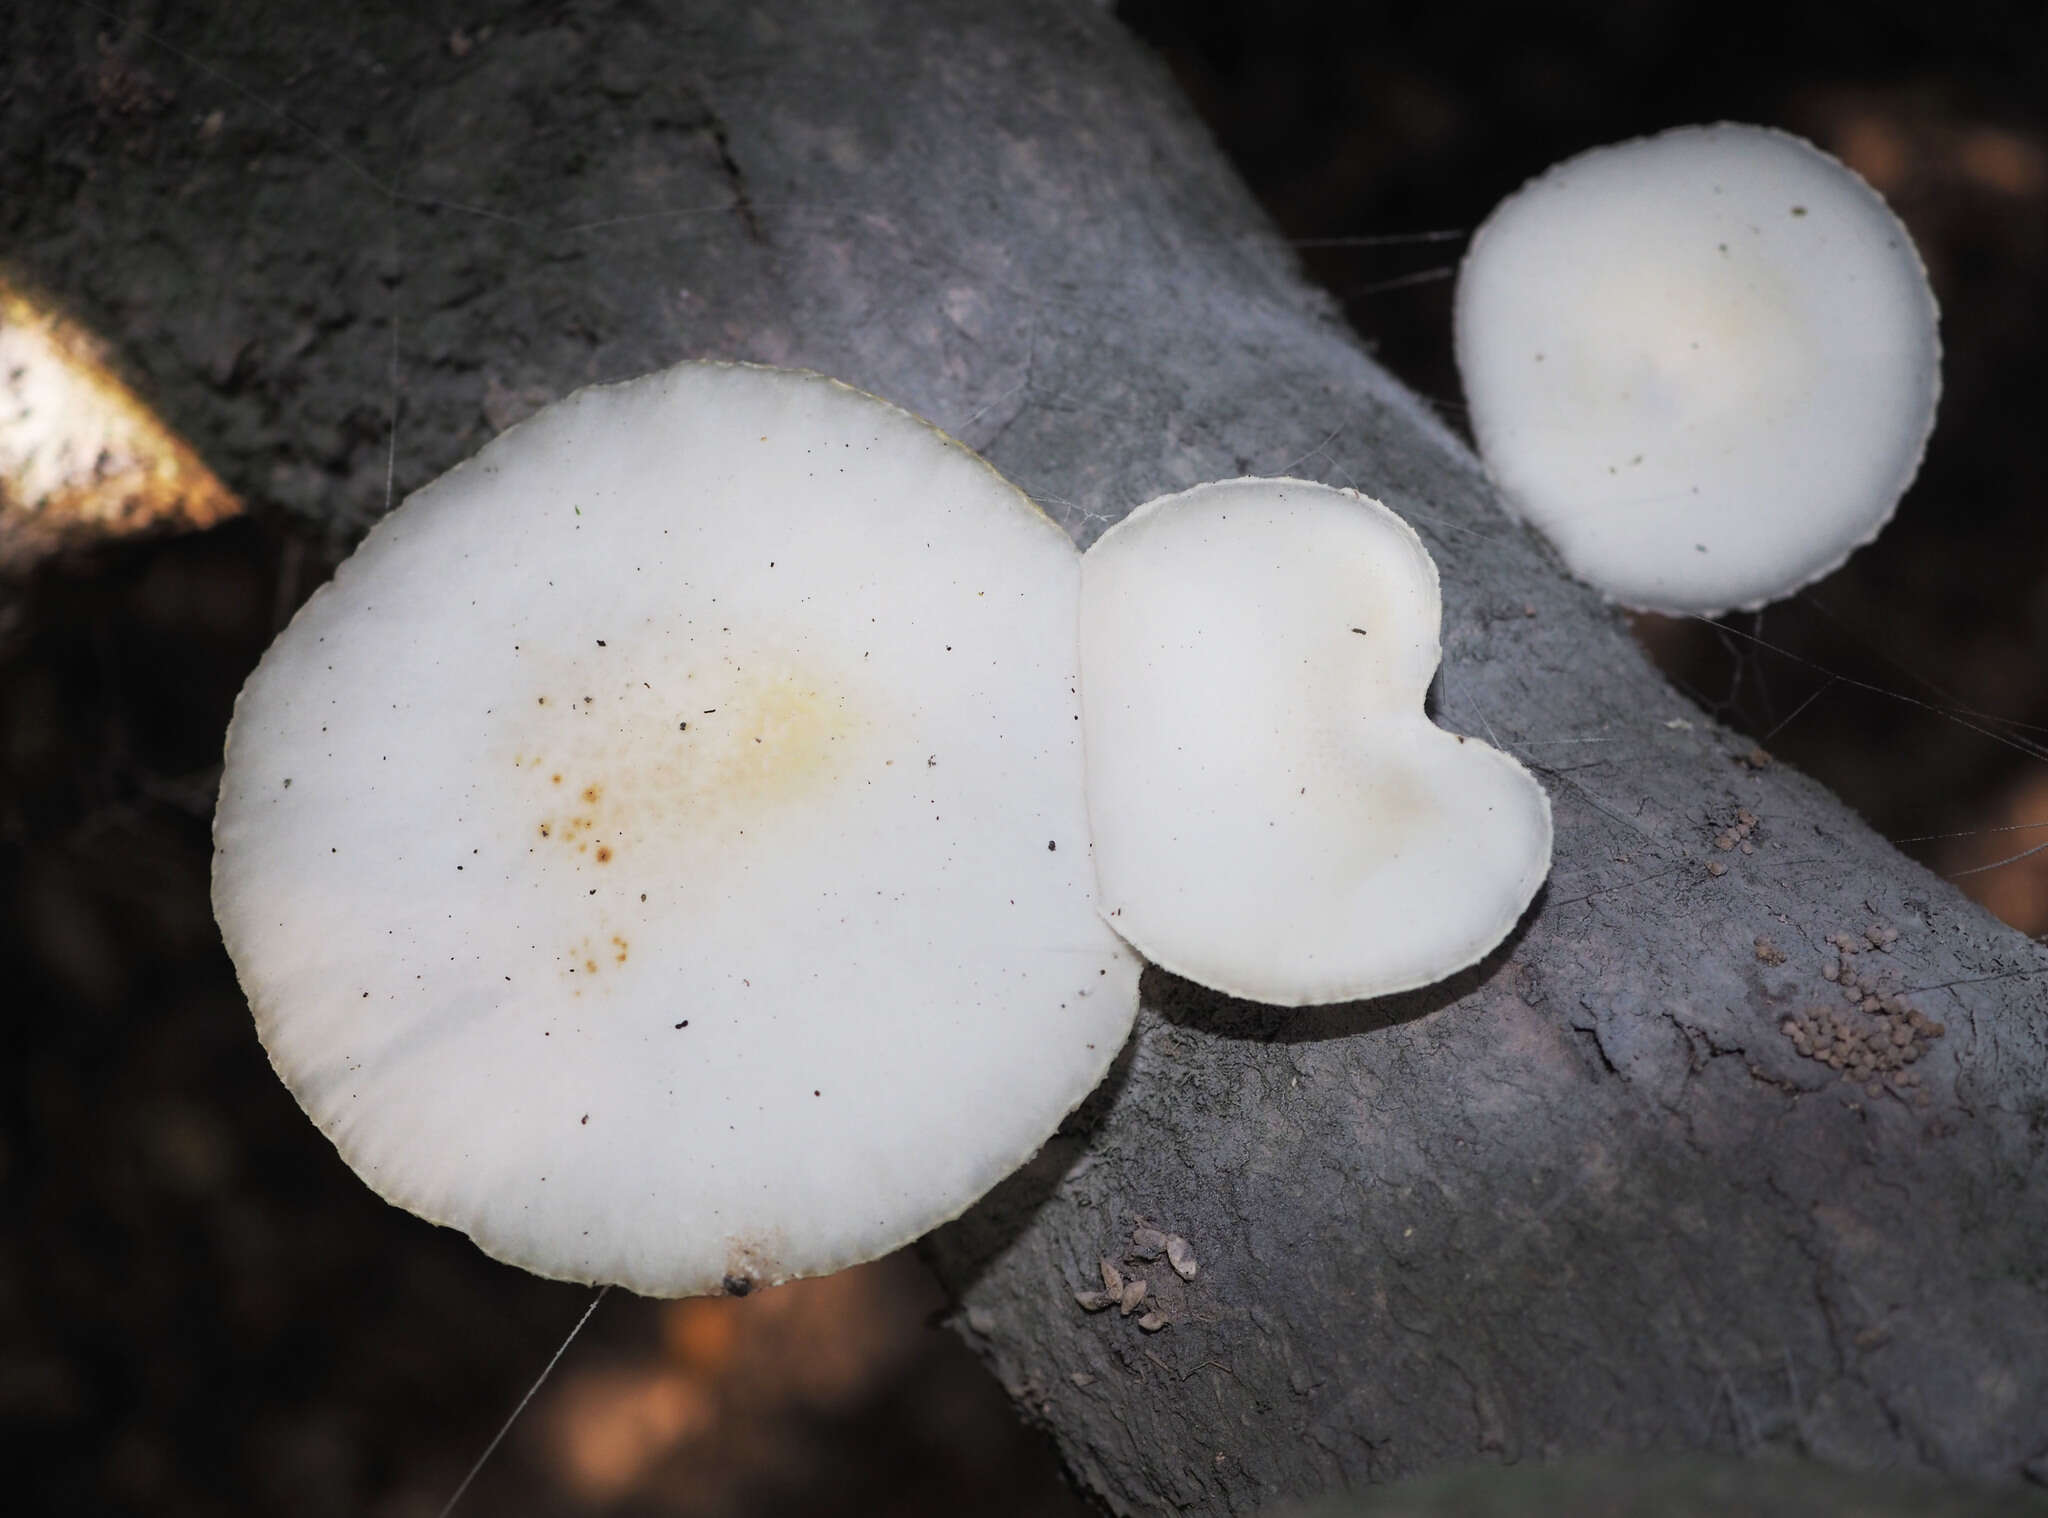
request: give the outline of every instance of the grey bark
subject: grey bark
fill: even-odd
[[[301,15],[245,0],[105,14],[62,5],[13,10],[0,115],[0,261],[114,341],[120,363],[236,489],[345,538],[429,478],[546,398],[697,355],[816,367],[905,404],[982,450],[1085,542],[1149,495],[1220,475],[1293,472],[1360,486],[1409,518],[1440,561],[1446,602],[1439,719],[1523,755],[1551,787],[1559,830],[1550,885],[1507,946],[1444,988],[1295,1014],[1232,1002],[1151,972],[1138,1030],[1111,1080],[1029,1169],[927,1244],[971,1341],[1113,1510],[1229,1512],[1474,1458],[1516,1463],[1578,1451],[1795,1449],[1849,1465],[2048,1479],[2048,1034],[2037,991],[2048,956],[1893,851],[1817,785],[1747,753],[1651,672],[1614,616],[1505,519],[1469,451],[1379,369],[1299,272],[1161,72],[1091,3],[853,0],[486,7],[458,39],[408,8],[307,6]],[[1931,1106],[1870,1094],[1795,1050],[1780,1022],[1841,990],[1821,978],[1829,934],[1895,927],[1885,964],[1945,1032],[1918,1063]],[[1170,1328],[1080,1311],[1072,1295],[1144,1223],[1191,1240],[1197,1276],[1145,1267]],[[1748,853],[1714,846],[1742,808],[1757,818]]]
[[[1860,1518],[2039,1518],[2048,1512],[2048,1494],[1896,1473],[1852,1473],[1806,1461],[1746,1460],[1727,1456],[1585,1456],[1540,1466],[1497,1467],[1482,1465],[1319,1501],[1295,1511],[1292,1518],[1812,1518],[1816,1515],[1856,1515]]]

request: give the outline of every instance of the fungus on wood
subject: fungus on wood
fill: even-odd
[[[232,393],[184,381],[179,419],[232,485],[350,533],[380,499],[387,468],[430,476],[467,450],[489,370],[553,394],[695,353],[735,352],[842,373],[954,425],[1084,542],[1135,503],[1203,478],[1294,467],[1368,484],[1446,560],[1443,709],[1541,764],[1557,813],[1555,869],[1513,950],[1432,993],[1272,1016],[1157,975],[1120,1076],[1026,1173],[930,1239],[926,1252],[963,1306],[954,1322],[1058,1441],[1075,1475],[1117,1512],[1238,1512],[1478,1457],[1518,1462],[1617,1447],[1795,1451],[1854,1465],[2048,1480],[2048,1172],[2041,1165],[2043,951],[1901,856],[1837,800],[1690,706],[1653,672],[1615,619],[1520,532],[1500,532],[1499,504],[1472,454],[1341,329],[1160,68],[1094,6],[1074,0],[767,0],[759,26],[689,28],[537,10],[507,20],[500,73],[450,75],[436,38],[395,24],[378,33],[374,87],[360,64],[288,120],[254,115],[242,132],[267,169],[266,259],[194,303],[187,271],[238,257],[248,162],[103,153],[92,177],[27,175],[16,250],[39,282],[127,310],[142,372],[179,376],[188,345],[216,329],[287,343],[299,289],[317,285],[347,317],[306,365],[255,367]],[[1951,1031],[1918,1063],[1934,1105],[1862,1102],[1779,1032],[1783,1013],[1818,988],[1822,936],[1880,918],[1896,925],[1911,986]],[[1125,1363],[1067,1289],[1110,1237],[1162,1218],[1200,1245],[1194,1312]],[[330,153],[384,88],[391,163],[414,126],[446,198],[527,219],[537,236],[400,200]],[[310,56],[357,57],[357,19],[334,9],[289,32],[243,27],[243,78],[285,79]],[[330,470],[276,472],[302,435],[403,396],[396,444],[373,428]],[[27,31],[21,96],[80,109],[75,28]],[[726,203],[730,183],[772,186],[749,210],[644,220],[645,236],[584,238],[564,224]],[[366,225],[401,233],[406,274],[486,270],[463,303],[361,252]],[[728,154],[646,154],[679,104],[718,122]],[[1737,804],[1771,819],[1753,857],[1708,841]],[[166,7],[156,26],[202,52],[216,18]],[[227,82],[193,72],[183,86],[194,111],[241,106]],[[26,163],[51,151],[19,110],[0,129]]]
[[[1243,479],[1200,486],[1138,507],[1084,556],[1081,635],[1088,794],[1103,909],[1112,925],[1153,962],[1207,986],[1270,1004],[1298,1006],[1389,994],[1438,981],[1484,957],[1514,926],[1548,871],[1551,839],[1549,799],[1522,764],[1495,748],[1440,729],[1424,715],[1424,696],[1440,660],[1437,566],[1412,529],[1389,508],[1357,493],[1297,479]]]
[[[875,1258],[955,1215],[1033,1153],[1116,1057],[1134,1016],[1138,963],[1093,912],[1086,847],[1048,852],[1047,837],[1085,843],[1074,624],[1080,565],[1071,540],[981,460],[906,412],[816,375],[700,363],[575,395],[510,431],[388,516],[271,648],[237,704],[216,822],[215,908],[273,1064],[358,1174],[388,1200],[469,1233],[486,1252],[542,1274],[670,1295],[742,1290]]]
[[[1915,474],[1932,427],[1940,380],[1936,304],[1908,232],[1856,173],[1803,140],[1771,128],[1726,124],[1685,128],[1584,153],[1553,167],[1498,206],[1474,237],[1457,283],[1456,351],[1478,447],[1507,504],[1547,536],[1574,573],[1623,604],[1647,610],[1704,614],[1763,605],[1829,573],[1882,528]]]

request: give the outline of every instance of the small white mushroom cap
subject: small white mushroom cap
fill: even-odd
[[[746,1288],[872,1259],[957,1214],[1032,1153],[1102,1076],[1132,1024],[1138,962],[1096,917],[1090,886],[1077,687],[1078,556],[1067,536],[978,458],[906,412],[816,375],[694,363],[639,380],[580,392],[510,431],[385,519],[269,651],[239,700],[216,820],[215,909],[274,1066],[351,1166],[387,1200],[467,1232],[490,1254],[542,1274],[671,1295]]]
[[[1510,932],[1548,872],[1552,831],[1547,795],[1511,755],[1437,728],[1424,714],[1424,697],[1439,660],[1440,599],[1435,565],[1414,532],[1392,510],[1355,492],[1297,480],[1247,479],[1201,486],[1145,504],[1105,534],[1084,557],[1081,617],[1088,796],[1102,906],[1112,925],[1149,958],[1175,973],[1239,996],[1290,1006],[1376,996],[1432,983],[1479,960]]]
[[[1882,528],[1917,471],[1933,422],[1940,381],[1936,304],[1909,235],[1879,196],[1847,167],[1795,136],[1758,126],[1687,127],[1582,154],[1552,168],[1502,203],[1476,233],[1460,274],[1455,308],[1456,350],[1478,448],[1507,501],[1550,539],[1573,572],[1624,605],[1702,615],[1766,604],[1828,573]]]

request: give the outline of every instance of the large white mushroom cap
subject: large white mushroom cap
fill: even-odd
[[[1621,602],[1641,608],[1706,614],[1764,604],[1825,575],[1881,529],[1916,472],[1932,426],[1940,379],[1936,304],[1909,235],[1877,194],[1848,168],[1800,139],[1765,127],[1695,126],[1588,152],[1555,166],[1499,206],[1475,236],[1458,279],[1455,343],[1477,445],[1508,502],[1550,538],[1574,573]]]
[[[1283,1006],[1383,995],[1437,981],[1479,960],[1509,933],[1549,871],[1552,821],[1545,792],[1511,755],[1436,727],[1424,713],[1425,695],[1439,660],[1440,598],[1435,564],[1414,532],[1392,510],[1355,492],[1298,480],[1247,479],[1202,486],[1143,505],[1084,555],[1081,614],[1088,795],[1103,908],[1115,928],[1158,965],[1219,990]]]
[[[469,1233],[490,1254],[547,1275],[684,1295],[827,1271],[881,1254],[960,1212],[1043,1142],[1110,1065],[1134,1018],[1138,962],[1100,922],[1091,896],[1077,685],[1078,556],[1067,536],[978,458],[907,413],[818,376],[704,363],[577,394],[514,429],[391,514],[272,647],[240,697],[216,821],[215,908],[273,1064],[352,1167],[386,1199]]]

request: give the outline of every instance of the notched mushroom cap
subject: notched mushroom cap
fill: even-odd
[[[625,384],[582,391],[510,431],[384,520],[268,652],[236,708],[216,824],[215,908],[273,1064],[352,1167],[386,1199],[469,1233],[488,1253],[548,1276],[619,1283],[650,1294],[738,1291],[875,1257],[955,1215],[1032,1153],[1100,1077],[1131,1026],[1138,963],[1095,916],[1088,872],[1074,638],[1079,559],[1066,535],[979,459],[911,415],[817,375],[693,363]]]
[[[1798,138],[1767,128],[1725,124],[1688,128],[1588,152],[1554,167],[1499,205],[1475,236],[1458,280],[1455,346],[1477,444],[1506,501],[1549,538],[1573,572],[1618,601],[1638,608],[1700,614],[1760,606],[1825,575],[1881,529],[1920,466],[1940,387],[1936,304],[1908,233],[1876,193],[1844,165]]]
[[[1424,696],[1439,659],[1440,600],[1435,566],[1415,533],[1388,508],[1357,493],[1303,481],[1249,479],[1204,485],[1145,505],[1104,535],[1083,558],[1082,689],[1090,809],[1102,903],[1109,922],[1150,960],[1202,984],[1272,1004],[1302,1005],[1381,995],[1434,982],[1478,960],[1511,930],[1548,871],[1551,837],[1548,797],[1510,755],[1436,728],[1423,713]]]

